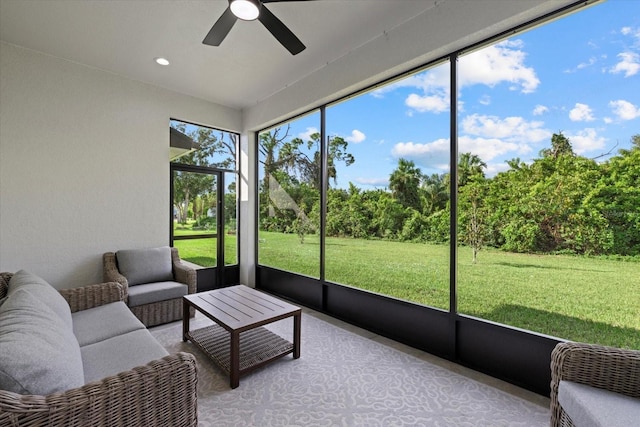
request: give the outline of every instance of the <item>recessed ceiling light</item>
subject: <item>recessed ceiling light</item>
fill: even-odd
[[[160,65],[166,66],[170,64],[170,62],[165,58],[161,57],[157,57],[153,59],[155,60],[155,62]]]

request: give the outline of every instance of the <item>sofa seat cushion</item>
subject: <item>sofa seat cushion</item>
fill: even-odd
[[[129,288],[128,293],[128,306],[133,307],[171,299],[180,298],[188,293],[188,286],[179,282],[169,281],[164,281],[162,282],[150,283]]]
[[[161,358],[169,354],[153,337],[147,329],[141,329],[107,339],[81,348],[82,360],[84,368],[84,376],[86,383],[102,379],[136,367],[145,365],[153,360]]]
[[[116,256],[119,272],[126,278],[129,286],[148,283],[174,280],[170,247],[153,248],[124,250],[117,251]]]
[[[558,400],[563,409],[571,419],[576,426],[595,427],[625,427],[636,425],[640,419],[640,400],[624,395],[606,390],[568,381],[560,381],[558,392]]]
[[[20,270],[13,275],[9,282],[7,296],[19,289],[27,289],[39,298],[43,302],[71,328],[72,324],[71,313],[70,308],[67,302],[58,291],[43,279],[34,274],[24,270]]]
[[[72,314],[73,324],[73,331],[81,347],[111,338],[115,336],[125,334],[136,330],[145,329],[145,327],[133,314],[124,302],[120,301],[85,310],[78,311]]]
[[[80,348],[71,328],[43,300],[44,294],[38,294],[26,288],[13,290],[0,308],[0,389],[22,394],[46,395],[79,387],[84,384],[83,366]]]

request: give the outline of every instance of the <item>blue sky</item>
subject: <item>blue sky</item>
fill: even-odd
[[[569,138],[576,153],[592,158],[630,146],[631,135],[640,134],[640,0],[609,0],[461,57],[458,64],[459,70],[458,127],[460,152],[471,152],[480,156],[488,165],[487,175],[491,176],[508,168],[505,161],[517,157],[526,162],[533,161],[542,149],[549,145],[552,133],[561,131]],[[444,64],[327,108],[327,130],[330,135],[337,135],[349,140],[349,150],[357,160],[352,166],[338,166],[338,187],[346,187],[350,181],[361,187],[384,187],[399,158],[413,160],[423,173],[442,173],[448,171],[449,121],[449,65]],[[319,113],[292,122],[291,134],[305,138],[319,128]]]

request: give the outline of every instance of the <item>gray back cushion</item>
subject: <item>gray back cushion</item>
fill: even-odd
[[[43,301],[43,296],[23,287],[10,292],[6,301],[0,307],[0,367],[0,389],[22,394],[45,395],[79,387],[84,384],[83,365],[79,346],[71,328]]]
[[[9,283],[8,296],[20,289],[24,289],[28,290],[34,295],[38,296],[40,300],[48,306],[60,319],[64,321],[68,328],[72,328],[72,321],[70,307],[67,302],[58,291],[43,279],[34,274],[24,270],[20,270],[14,274]]]
[[[171,259],[171,247],[160,247],[158,248],[153,248],[126,250],[121,250],[116,252],[116,256],[119,272],[128,279],[128,286],[163,281],[169,281],[173,280],[172,264]]]

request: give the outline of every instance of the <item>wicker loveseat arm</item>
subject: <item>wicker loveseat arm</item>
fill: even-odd
[[[0,390],[0,426],[128,426],[132,427],[173,426],[197,426],[197,379],[195,357],[187,353],[177,353],[151,362],[146,365],[61,393],[55,393],[47,396],[23,395]]]
[[[75,312],[88,309],[118,301],[124,301],[124,289],[120,283],[112,282],[98,284],[75,288],[58,290],[65,299],[71,308],[71,312]]]
[[[551,367],[551,400],[550,404],[551,414],[551,426],[572,426],[571,421],[563,410],[558,401],[558,390],[560,381],[570,381],[595,387],[636,398],[640,398],[640,351],[615,348],[592,344],[568,342],[558,344],[552,352]]]

